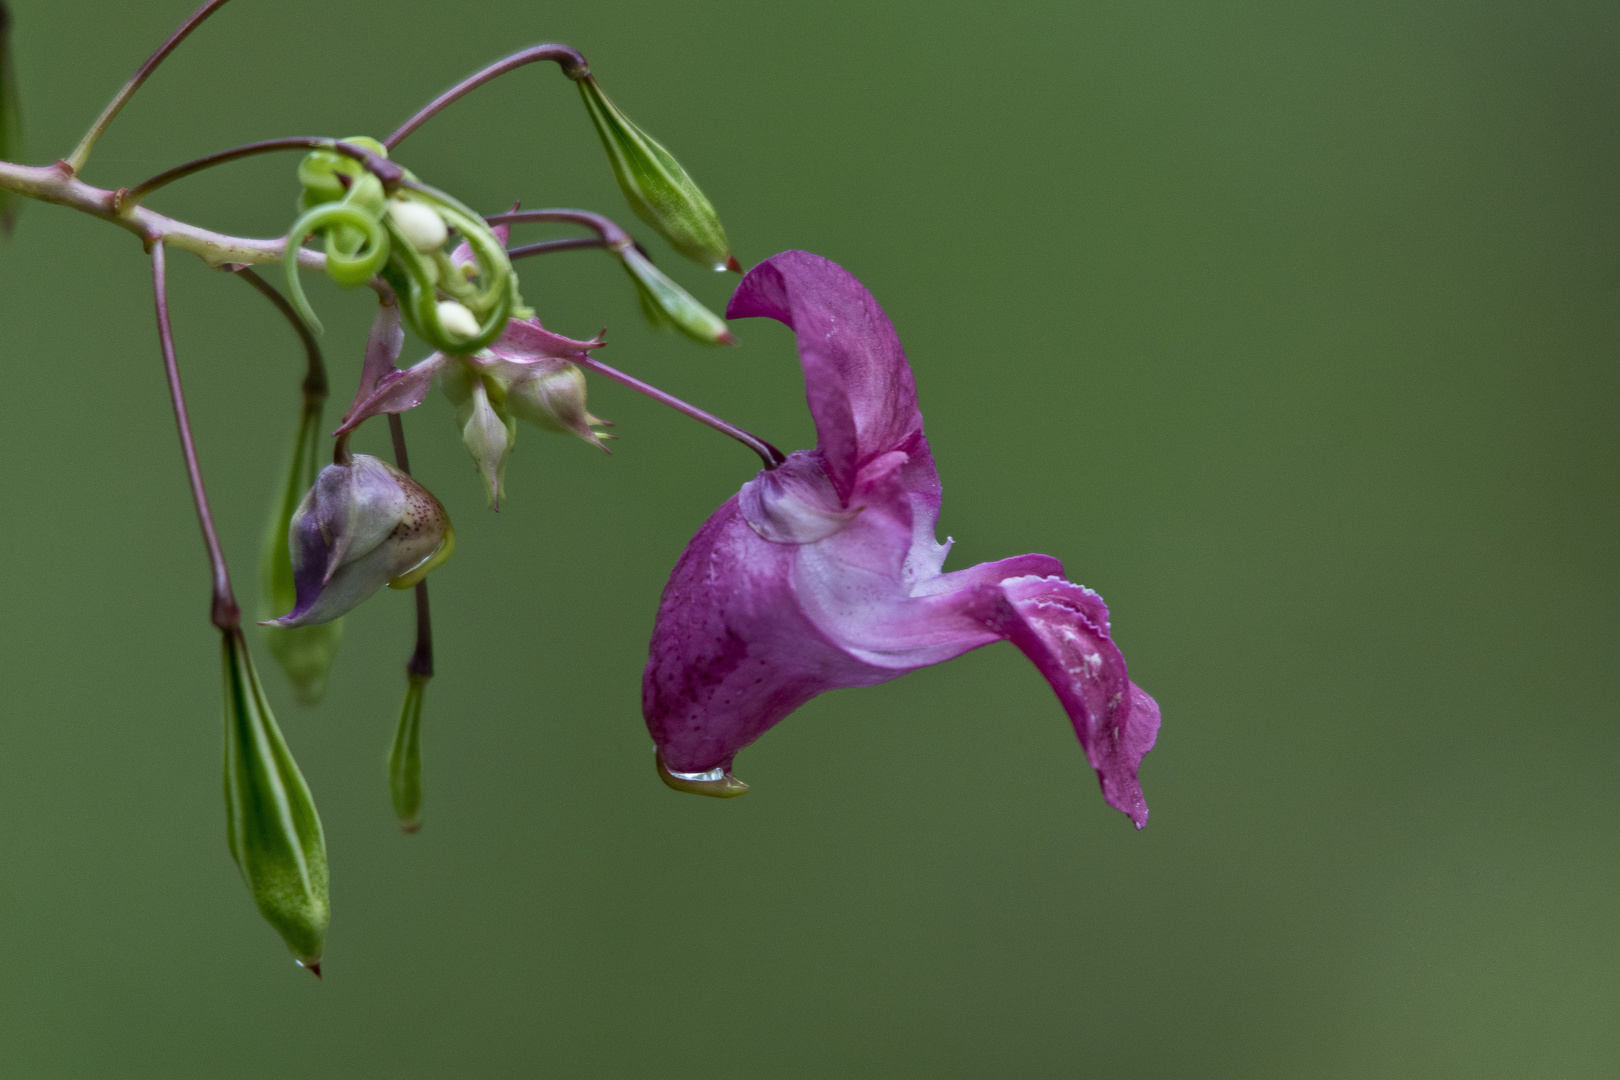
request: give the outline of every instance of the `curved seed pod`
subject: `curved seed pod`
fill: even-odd
[[[659,270],[643,255],[632,246],[618,252],[621,262],[635,283],[643,314],[654,327],[673,328],[700,344],[735,344],[735,340],[726,323]]]
[[[403,832],[415,834],[421,827],[421,781],[420,736],[421,717],[427,679],[421,675],[411,674],[399,722],[388,759],[388,768],[391,802]]]
[[[298,962],[318,975],[325,933],[329,919],[328,870],[322,825],[307,786],[277,726],[264,695],[239,628],[223,634],[224,714],[224,788],[229,849],[264,918],[280,933]]]
[[[662,235],[684,256],[717,270],[738,269],[723,228],[711,203],[668,151],[623,115],[601,90],[591,75],[577,81],[581,95],[613,168],[619,186],[634,212]]]
[[[278,612],[291,610],[296,603],[296,588],[288,542],[291,520],[302,499],[303,492],[313,485],[318,467],[321,418],[319,409],[306,408],[302,414],[285,483],[272,510],[261,561],[261,618],[270,619]],[[302,705],[315,705],[323,698],[330,670],[342,635],[342,619],[322,624],[294,627],[266,626],[263,631],[266,645],[292,687],[296,699]]]

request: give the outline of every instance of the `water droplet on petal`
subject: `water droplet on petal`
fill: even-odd
[[[717,798],[732,798],[744,794],[749,790],[748,785],[738,779],[722,766],[699,772],[679,772],[668,769],[659,753],[655,758],[659,775],[665,784],[675,790]]]

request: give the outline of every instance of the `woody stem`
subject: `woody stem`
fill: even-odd
[[[166,283],[165,247],[161,239],[152,245],[151,252],[155,305],[161,349],[184,459],[212,573],[211,622],[222,631],[234,631],[240,626],[240,611],[233,595],[228,569],[217,536],[200,470],[176,358],[168,307]]]
[[[124,106],[152,72],[200,23],[225,4],[228,0],[208,0],[181,24],[170,36],[143,64],[106,107],[64,162],[74,174],[81,171],[94,145]]]

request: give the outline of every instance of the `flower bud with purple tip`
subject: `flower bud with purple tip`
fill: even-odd
[[[356,453],[349,462],[325,467],[292,518],[289,540],[296,590],[296,605],[290,613],[266,624],[274,626],[302,626],[328,622],[347,613],[385,585],[398,589],[410,588],[448,558],[454,549],[454,536],[447,513],[437,499],[409,476],[378,458]]]

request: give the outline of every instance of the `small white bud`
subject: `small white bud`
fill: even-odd
[[[441,248],[448,238],[448,229],[442,217],[429,206],[419,201],[391,198],[388,203],[388,216],[401,235],[419,252],[429,254]]]
[[[470,309],[457,301],[442,301],[437,304],[437,314],[441,327],[449,337],[470,340],[478,335],[480,328],[478,321]]]

